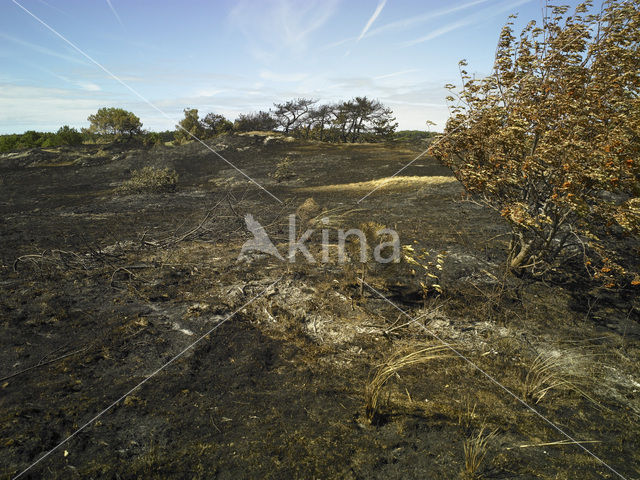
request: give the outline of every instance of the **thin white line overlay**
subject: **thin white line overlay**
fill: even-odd
[[[94,423],[95,421],[144,384],[163,370],[212,333],[218,328],[238,313],[256,300],[261,297],[271,288],[281,280],[281,275],[276,281],[271,284],[262,291],[240,307],[234,311],[197,339],[148,376],[109,405],[47,452],[15,476],[13,480],[18,479],[39,463],[50,455],[87,427]]]
[[[170,121],[175,122],[173,118],[154,104],[149,100],[85,52],[21,4],[16,0],[12,0],[12,2],[54,34],[95,65],[143,101]],[[279,203],[283,203],[280,199],[273,194],[259,183],[244,172],[203,141],[176,122],[176,126],[213,153],[274,199]]]

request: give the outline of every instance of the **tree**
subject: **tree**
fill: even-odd
[[[580,256],[589,271],[611,286],[613,277],[621,278],[632,264],[625,265],[624,253],[614,245],[637,240],[640,233],[640,62],[640,3],[625,1],[605,2],[602,13],[589,14],[590,2],[578,6],[573,16],[566,16],[567,7],[554,7],[552,15],[541,28],[532,21],[516,39],[510,22],[504,27],[499,40],[493,73],[487,78],[475,80],[464,70],[466,63],[461,61],[462,85],[443,136],[432,145],[431,153],[448,165],[470,193],[479,194],[486,204],[500,212],[511,226],[512,236],[509,252],[509,267],[515,271],[529,270],[539,275],[574,256]],[[631,283],[640,284],[640,278],[636,275]]]
[[[357,97],[349,101],[344,102],[339,106],[335,116],[334,125],[338,128],[340,140],[346,142],[354,142],[380,139],[392,135],[397,127],[392,111],[376,100],[370,100],[366,97]]]
[[[276,109],[274,113],[278,126],[282,127],[285,134],[289,134],[291,130],[296,130],[305,116],[309,113],[310,109],[317,101],[317,100],[302,98],[299,98],[279,104],[273,104]]]
[[[234,129],[241,132],[256,131],[273,131],[277,126],[277,122],[269,112],[260,111],[256,113],[244,114],[239,115],[234,124]]]
[[[202,120],[202,123],[204,130],[206,136],[214,136],[219,134],[226,133],[230,132],[233,128],[233,124],[222,115],[212,113],[208,113]]]
[[[96,134],[108,136],[118,139],[123,136],[130,138],[141,133],[142,124],[139,118],[132,113],[120,108],[110,108],[100,108],[97,113],[88,117],[90,124],[89,131]]]
[[[307,138],[313,131],[317,136],[318,140],[323,141],[325,138],[325,129],[331,125],[331,123],[335,117],[336,106],[327,104],[324,104],[310,110],[307,116]]]
[[[184,109],[184,118],[178,123],[175,134],[175,141],[179,143],[195,139],[202,139],[204,136],[204,129],[202,124],[199,119],[198,113],[198,109]]]

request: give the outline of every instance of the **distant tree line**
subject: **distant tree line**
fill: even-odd
[[[274,115],[278,127],[288,134],[300,137],[317,139],[322,141],[345,142],[354,142],[373,141],[389,139],[393,134],[398,126],[391,110],[378,101],[369,99],[365,97],[355,97],[354,99],[333,104],[321,104],[316,106],[317,100],[302,98],[295,99],[279,104],[274,104],[275,108]]]
[[[169,142],[182,143],[196,138],[205,139],[230,132],[277,131],[299,138],[333,142],[366,142],[385,141],[394,138],[397,127],[392,111],[380,102],[366,97],[356,97],[350,100],[329,104],[319,104],[317,99],[299,98],[275,104],[273,110],[242,114],[233,122],[219,114],[208,113],[200,119],[198,109],[190,108],[184,109],[184,117],[176,127],[176,131],[154,132],[144,131],[140,119],[135,114],[121,108],[104,107],[88,117],[89,127],[80,131],[67,126],[61,127],[56,133],[28,131],[23,134],[0,135],[0,152],[32,148],[42,148],[79,145],[83,143],[122,141],[139,141],[148,146]]]
[[[396,131],[397,125],[392,111],[377,100],[372,100],[365,97],[357,97],[352,100],[330,104],[318,104],[317,100],[306,98],[299,98],[274,104],[274,111],[261,111],[239,115],[234,124],[220,115],[209,113],[203,119],[199,119],[197,109],[184,109],[184,117],[180,122],[175,134],[177,142],[197,138],[205,138],[233,131],[241,132],[258,131],[280,131],[286,134],[301,138],[335,142],[370,142],[390,139]]]
[[[28,131],[22,134],[0,135],[0,152],[5,152],[38,147],[45,148],[57,147],[67,145],[71,146],[82,144],[84,139],[82,134],[75,129],[68,126],[63,126],[56,133],[47,132]]]

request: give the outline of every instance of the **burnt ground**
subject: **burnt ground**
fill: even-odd
[[[220,153],[279,198],[280,204],[212,153],[195,144],[147,149],[87,145],[79,149],[19,152],[0,156],[0,367],[0,477],[12,478],[89,421],[86,427],[24,474],[23,478],[458,478],[462,477],[571,479],[621,478],[640,478],[640,305],[633,292],[606,292],[564,274],[536,280],[505,275],[506,227],[498,215],[467,200],[448,170],[422,157],[394,179],[388,179],[420,149],[405,145],[332,145],[248,135],[218,139]],[[423,261],[435,280],[408,262],[369,266],[367,283],[394,302],[393,306],[368,287],[360,295],[356,264],[340,264],[332,247],[329,263],[283,262],[267,255],[250,253],[239,259],[242,244],[250,238],[243,217],[252,213],[284,254],[288,237],[288,215],[297,212],[298,227],[330,228],[334,245],[336,228],[349,229],[371,221],[397,229],[403,245],[428,254]],[[443,343],[453,346],[468,362],[448,350],[434,359],[399,368],[384,385],[373,422],[365,410],[367,384],[394,353]],[[146,165],[176,168],[180,178],[175,193],[126,195],[116,190],[133,170]],[[520,396],[529,384],[528,404],[600,459],[592,456],[488,379],[487,374]],[[212,332],[133,392],[129,391],[212,328]],[[473,442],[480,432],[487,438],[486,449],[476,443],[482,462],[471,466]],[[309,239],[311,252],[320,260],[320,233]],[[443,292],[420,288],[420,281],[440,283]],[[434,267],[437,254],[443,254],[442,271]],[[363,201],[357,201],[374,187],[381,187]],[[95,420],[94,416],[117,401],[115,406]]]

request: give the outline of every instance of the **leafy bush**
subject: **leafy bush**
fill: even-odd
[[[56,141],[60,145],[66,145],[73,146],[82,144],[83,140],[82,134],[75,129],[65,125],[59,129],[56,133]]]
[[[223,133],[227,133],[233,130],[233,123],[231,122],[222,115],[212,113],[208,113],[202,120],[202,124],[205,132],[205,136],[213,136],[218,135]]]
[[[130,179],[124,182],[117,190],[122,193],[147,193],[145,192],[158,193],[173,192],[176,188],[178,179],[178,175],[176,171],[168,168],[160,169],[145,165],[142,169],[133,171]]]
[[[161,145],[164,143],[161,134],[157,132],[145,132],[143,139],[143,145],[147,147],[152,147],[156,145]]]
[[[277,126],[276,119],[268,112],[260,111],[256,113],[240,114],[234,124],[234,130],[241,132],[256,131],[273,131]]]
[[[587,270],[613,287],[613,278],[621,278],[635,268],[622,248],[615,250],[624,237],[637,239],[638,197],[640,193],[640,28],[640,3],[613,1],[605,3],[602,13],[587,15],[589,4],[578,6],[573,16],[566,16],[567,7],[554,7],[552,15],[541,28],[532,21],[516,39],[509,23],[500,36],[493,75],[483,79],[472,79],[461,64],[463,86],[441,140],[434,142],[430,152],[451,168],[469,192],[479,194],[489,206],[500,212],[513,230],[508,262],[513,271],[529,270],[539,275],[573,257],[581,258]],[[637,274],[632,283],[640,284]],[[453,94],[447,100],[456,102]]]

